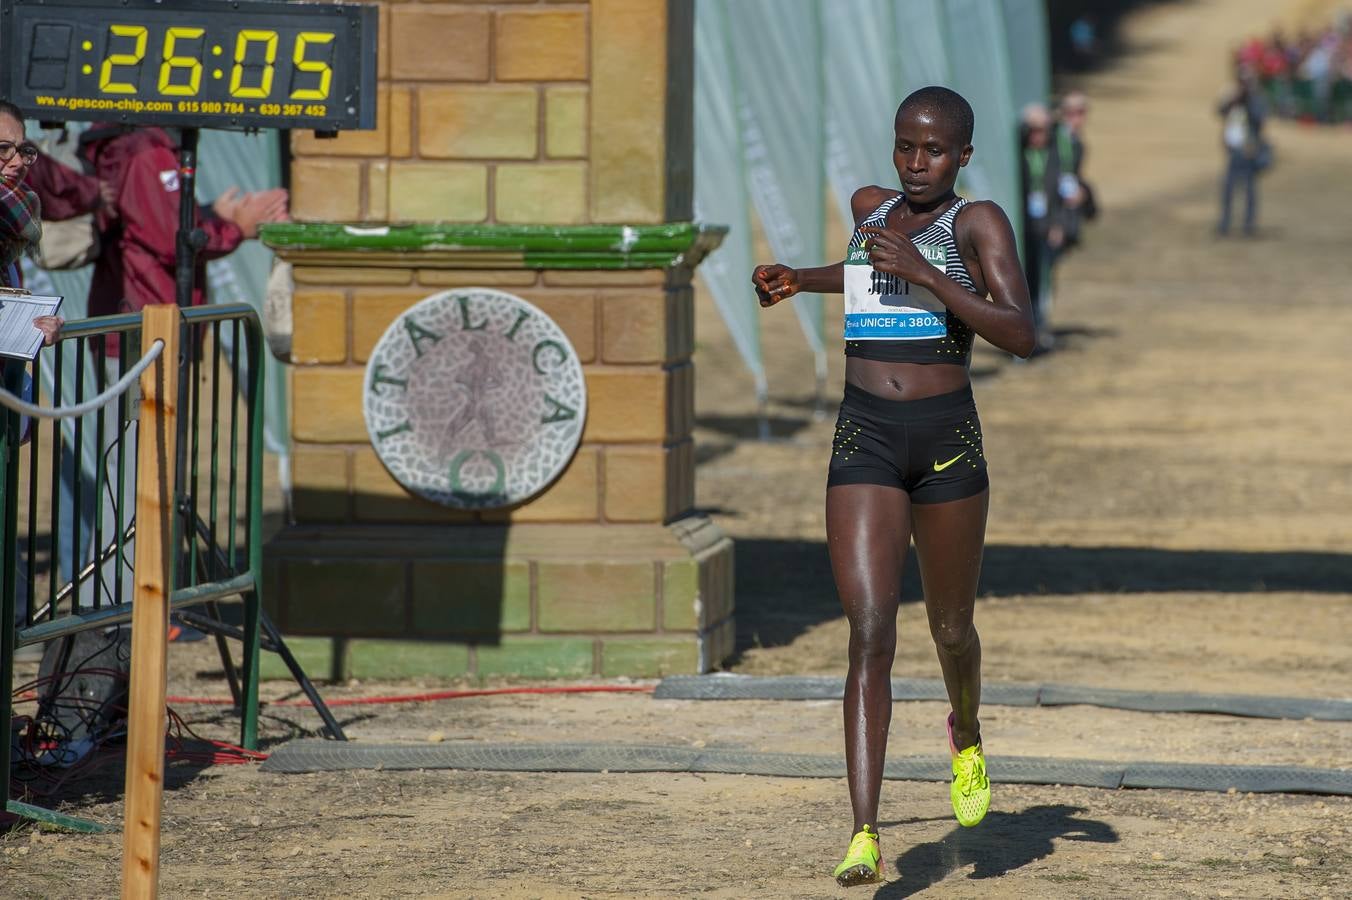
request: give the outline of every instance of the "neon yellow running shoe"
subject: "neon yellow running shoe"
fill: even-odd
[[[835,868],[833,875],[840,886],[847,887],[876,882],[880,879],[882,868],[878,834],[868,825],[864,825],[862,829],[853,836],[844,860]]]
[[[955,816],[960,825],[967,827],[975,826],[983,820],[989,808],[991,797],[990,785],[983,753],[980,743],[959,751],[953,743],[952,730],[954,715],[950,714],[947,725],[950,751],[952,755],[952,770],[953,778],[950,789],[950,796]]]

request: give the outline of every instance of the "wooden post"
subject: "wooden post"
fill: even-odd
[[[147,352],[157,339],[165,343],[160,356],[140,377],[136,504],[135,585],[132,616],[132,646],[127,739],[122,887],[122,898],[152,898],[157,897],[163,776],[165,767],[167,630],[173,566],[173,507],[176,451],[176,416],[180,311],[175,305],[157,305],[144,308],[141,347]]]

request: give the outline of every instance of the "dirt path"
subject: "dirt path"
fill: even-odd
[[[1157,5],[1127,20],[1130,51],[1113,70],[1091,77],[1090,168],[1107,213],[1062,271],[1054,318],[1062,333],[1057,354],[1022,365],[983,349],[974,366],[995,487],[979,615],[988,681],[1054,681],[1115,687],[1348,697],[1352,680],[1352,393],[1349,225],[1344,194],[1352,147],[1347,133],[1277,127],[1278,167],[1264,180],[1261,238],[1220,242],[1210,237],[1220,155],[1211,101],[1223,84],[1225,50],[1241,36],[1322,5],[1322,0],[1201,0]],[[830,897],[843,895],[825,875],[848,839],[844,782],[727,776],[364,772],[280,777],[245,767],[173,768],[165,806],[164,896]],[[1073,789],[999,784],[999,754],[1349,767],[1352,725],[1145,714],[1084,708],[989,708],[982,710],[997,788],[994,812],[978,830],[956,828],[941,784],[885,783],[882,826],[890,883],[851,897],[1332,897],[1352,895],[1352,799]],[[821,513],[832,420],[812,420],[812,368],[790,313],[765,318],[777,442],[756,443],[752,387],[706,297],[698,316],[699,503],[738,539],[739,655],[732,666],[743,673],[843,673],[845,636],[826,561]],[[816,753],[841,753],[837,704],[660,702],[638,695],[480,698],[437,704],[346,708],[345,727],[360,741],[601,740]],[[45,834],[29,829],[0,838],[8,897],[113,896],[121,839]],[[940,705],[906,702],[895,707],[892,754],[940,753]],[[937,676],[914,577],[907,584],[896,675]],[[208,647],[174,644],[175,693],[223,694]],[[273,743],[314,728],[313,715],[274,706],[264,724]],[[122,814],[117,787],[102,795],[96,783],[75,809],[113,823]],[[202,732],[229,738],[233,719],[187,708]],[[422,684],[335,686],[329,696],[414,691]],[[833,354],[829,397],[840,392],[842,360]]]

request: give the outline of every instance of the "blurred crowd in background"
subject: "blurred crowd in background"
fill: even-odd
[[[1050,315],[1053,299],[1053,276],[1057,262],[1083,239],[1084,224],[1098,215],[1094,190],[1084,176],[1085,147],[1083,130],[1089,111],[1089,100],[1083,92],[1075,91],[1065,94],[1053,108],[1036,102],[1022,109],[1020,124],[1021,174],[1024,202],[1023,215],[1024,267],[1033,307],[1037,339],[1035,354],[1046,353],[1055,347]]]
[[[1238,69],[1253,76],[1260,87],[1273,114],[1312,122],[1341,123],[1352,121],[1352,12],[1345,12],[1332,24],[1322,29],[1298,31],[1293,37],[1277,29],[1268,36],[1251,38],[1235,51],[1234,62]]]

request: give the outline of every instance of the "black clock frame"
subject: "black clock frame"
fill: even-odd
[[[39,120],[96,120],[135,125],[226,129],[309,128],[321,132],[375,128],[377,68],[377,8],[358,4],[289,3],[283,0],[0,0],[0,94]],[[135,67],[140,84],[154,84],[153,68],[159,64],[160,83],[147,90],[125,85],[117,93],[91,87],[95,63],[107,78],[112,64],[110,27],[142,28],[136,60],[116,64],[120,68]],[[227,36],[237,38],[234,57],[266,44],[265,35],[272,35],[267,96],[243,96],[245,85],[228,86],[222,71],[229,69],[234,77],[245,66],[243,59],[231,58]],[[328,89],[322,98],[295,99],[285,88],[287,74],[302,68],[302,62],[327,68]],[[295,59],[301,33],[335,35],[329,61]],[[166,28],[191,29],[199,34],[181,34],[184,41],[201,42],[195,56],[176,56],[173,64],[163,57],[176,43],[167,34]],[[184,94],[182,85],[169,84],[169,70],[196,69],[192,94]],[[240,35],[251,20],[268,27],[255,29],[251,44]],[[90,57],[80,72],[82,51],[102,47],[101,58]],[[36,26],[45,25],[46,41],[35,39]],[[153,27],[158,47],[147,47]],[[207,48],[215,40],[214,68]],[[283,47],[280,38],[284,34],[290,39]]]

